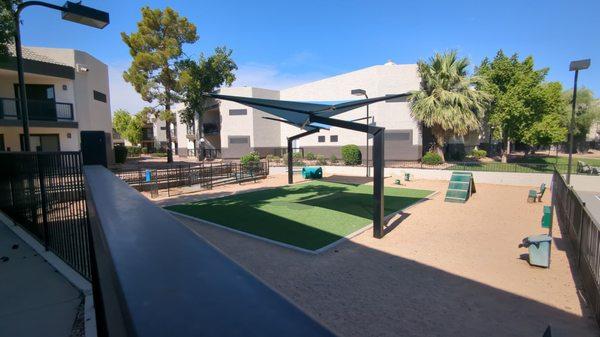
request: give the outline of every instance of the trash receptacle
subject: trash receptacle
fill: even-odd
[[[410,177],[411,177],[410,173],[406,172],[408,173],[405,173],[405,181],[410,181]]]
[[[550,206],[544,206],[543,210],[543,214],[541,226],[543,228],[550,228],[552,223],[552,211]]]
[[[531,265],[543,267],[548,268],[550,261],[550,247],[552,239],[549,235],[545,234],[541,234],[527,237],[523,239],[521,246],[528,248],[529,254],[529,262]]]
[[[302,168],[302,174],[303,178],[308,179],[318,179],[322,178],[322,169],[321,167],[311,166],[306,166]]]

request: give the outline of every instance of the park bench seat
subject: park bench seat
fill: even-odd
[[[539,191],[538,191],[534,189],[529,190],[529,192],[527,200],[529,202],[541,202],[543,196],[546,189],[546,184],[544,183],[543,182],[540,186],[540,187]]]

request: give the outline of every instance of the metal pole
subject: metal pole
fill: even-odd
[[[570,184],[572,160],[573,144],[574,138],[573,136],[575,124],[576,97],[577,89],[578,71],[580,70],[575,70],[574,81],[573,95],[572,104],[572,113],[569,131],[569,147],[568,162],[567,175],[566,180],[567,184]]]
[[[366,177],[370,177],[369,162],[369,138],[370,134],[368,133],[366,133]],[[368,126],[369,124],[369,105],[366,106],[367,111],[366,118],[367,116],[366,123]],[[368,100],[368,97],[366,93],[365,92],[365,96]]]
[[[375,133],[374,136],[373,161],[374,173],[374,182],[373,195],[374,199],[373,222],[373,236],[376,238],[382,238],[384,235],[384,191],[383,193],[384,177],[384,128]]]
[[[17,67],[19,87],[18,88],[18,98],[22,122],[23,132],[23,151],[30,152],[30,144],[29,123],[26,89],[24,78],[22,51],[20,31],[20,12],[23,7],[19,7],[15,14],[15,37],[15,44]]]
[[[293,164],[292,145],[292,139],[288,138],[287,143],[287,148],[288,154],[287,152],[288,162],[288,184],[293,184]]]

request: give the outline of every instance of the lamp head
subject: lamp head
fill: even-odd
[[[571,61],[569,68],[570,71],[574,71],[588,69],[591,63],[591,60],[589,59],[585,59],[581,60]]]
[[[109,24],[109,13],[102,11],[86,6],[80,4],[80,2],[78,3],[68,1],[63,5],[62,18],[65,20],[101,29]]]
[[[366,95],[366,91],[363,89],[352,89],[351,92],[352,95],[359,96],[364,96]]]

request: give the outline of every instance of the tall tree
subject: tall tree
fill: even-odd
[[[437,151],[444,159],[443,148],[449,136],[463,136],[480,129],[480,122],[489,100],[488,94],[475,90],[474,86],[479,82],[479,78],[467,76],[467,68],[470,62],[465,58],[458,58],[456,50],[445,53],[437,53],[427,61],[420,60],[417,65],[419,74],[421,78],[420,90],[414,93],[410,99],[411,115],[425,126],[430,128],[435,140],[433,151]]]
[[[175,65],[183,58],[183,43],[195,43],[198,39],[195,25],[189,22],[186,17],[182,17],[175,11],[168,7],[164,10],[142,7],[142,19],[137,23],[138,31],[130,34],[121,33],[122,39],[129,48],[133,60],[128,70],[124,72],[123,77],[127,82],[131,83],[144,100],[155,104],[153,114],[166,122],[166,132],[168,144],[167,151],[167,162],[173,162],[171,124],[176,119],[171,109],[172,105],[180,101],[181,83],[181,69]]]
[[[14,20],[15,9],[17,4],[21,2],[20,0],[0,0],[0,61],[6,59],[9,55],[7,46],[13,43],[14,35],[15,31]]]
[[[141,143],[143,134],[143,126],[147,119],[146,111],[142,110],[133,116],[123,109],[120,109],[115,111],[113,115],[113,127],[123,138],[127,140],[133,145],[138,145]]]
[[[182,95],[185,108],[179,112],[181,120],[189,125],[193,125],[196,115],[200,121],[207,106],[207,99],[202,93],[212,92],[224,85],[230,86],[236,79],[234,72],[238,67],[231,57],[232,51],[225,47],[217,47],[212,55],[208,57],[202,54],[197,62],[189,59],[181,61],[178,65],[182,71]],[[202,160],[203,149],[204,143],[200,142],[199,157]],[[199,127],[200,138],[203,138],[203,128]]]
[[[545,85],[544,80],[548,71],[548,68],[534,69],[534,59],[530,56],[520,61],[517,53],[509,57],[500,50],[492,60],[485,58],[476,70],[476,74],[484,79],[478,86],[478,88],[492,95],[493,99],[488,115],[488,122],[494,133],[495,137],[502,140],[503,147],[502,156],[503,163],[507,161],[507,157],[510,152],[511,142],[518,141],[528,143],[533,142],[535,138],[530,131],[537,123],[547,122],[552,119],[548,117],[543,121],[545,116],[556,112],[555,106],[558,99],[556,90],[550,90]]]
[[[564,142],[567,136],[567,121],[564,115],[564,108],[565,102],[561,95],[562,85],[558,82],[542,83],[537,100],[536,111],[543,111],[542,117],[531,123],[531,126],[523,131],[522,142],[530,146],[532,149],[538,146],[550,146],[548,145]]]
[[[585,87],[578,89],[577,94],[575,117],[575,126],[573,134],[574,140],[574,149],[577,150],[582,151],[586,148],[581,144],[586,141],[586,138],[594,122],[600,120],[600,101],[594,97],[594,93],[589,89]],[[570,122],[572,114],[572,90],[567,90],[562,93],[565,104],[566,103],[563,109],[565,118],[567,125],[570,125]]]

